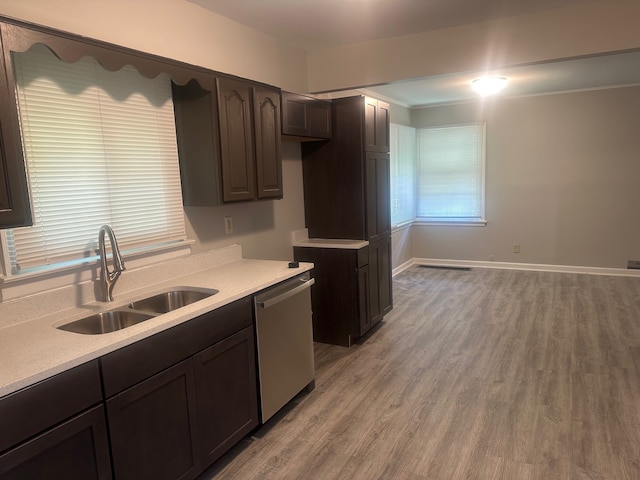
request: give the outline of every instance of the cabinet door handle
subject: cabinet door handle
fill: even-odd
[[[302,279],[303,283],[277,296],[261,301],[256,300],[256,305],[262,308],[269,308],[285,300],[310,287],[315,283],[315,278],[310,279],[305,281]]]

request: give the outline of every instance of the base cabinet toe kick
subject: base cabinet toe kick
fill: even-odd
[[[314,383],[313,345],[309,288],[313,281],[308,275],[302,280],[298,277],[239,300],[62,373],[0,399],[0,480],[89,480],[128,479],[181,480],[194,479],[236,444],[270,418],[303,389],[312,390]]]

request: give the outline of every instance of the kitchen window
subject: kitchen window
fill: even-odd
[[[61,62],[46,46],[37,45],[24,53],[13,53],[22,136],[35,225],[6,231],[2,239],[5,276],[35,272],[63,265],[95,262],[98,230],[103,223],[112,225],[123,251],[152,250],[185,242],[185,230],[170,78],[164,74],[148,80],[130,65],[112,73],[101,67],[95,59],[85,57],[74,63]]]
[[[391,208],[392,224],[396,227],[409,223],[460,225],[485,225],[485,123],[419,129],[392,124],[390,129],[391,147]]]
[[[416,215],[419,221],[442,223],[475,223],[484,224],[485,162],[485,124],[471,124],[422,129],[417,130],[418,148],[418,165]]]
[[[411,127],[397,124],[390,124],[390,131],[391,150],[390,159],[390,177],[391,219],[392,225],[396,227],[413,221],[415,217],[415,192],[416,170],[416,129]]]

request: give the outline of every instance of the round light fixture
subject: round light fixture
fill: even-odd
[[[485,77],[477,78],[471,82],[473,90],[482,96],[486,96],[495,94],[501,91],[506,85],[507,81],[507,77],[499,76],[495,76],[491,77],[487,76]]]

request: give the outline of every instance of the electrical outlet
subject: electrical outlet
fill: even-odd
[[[633,260],[629,260],[627,266],[628,269],[640,269],[640,261]]]
[[[514,244],[513,245],[513,253],[517,254],[520,253],[520,244],[516,244],[518,243]]]
[[[233,226],[232,217],[230,216],[225,216],[224,219],[225,228],[225,232],[226,234],[230,234],[233,233]]]

